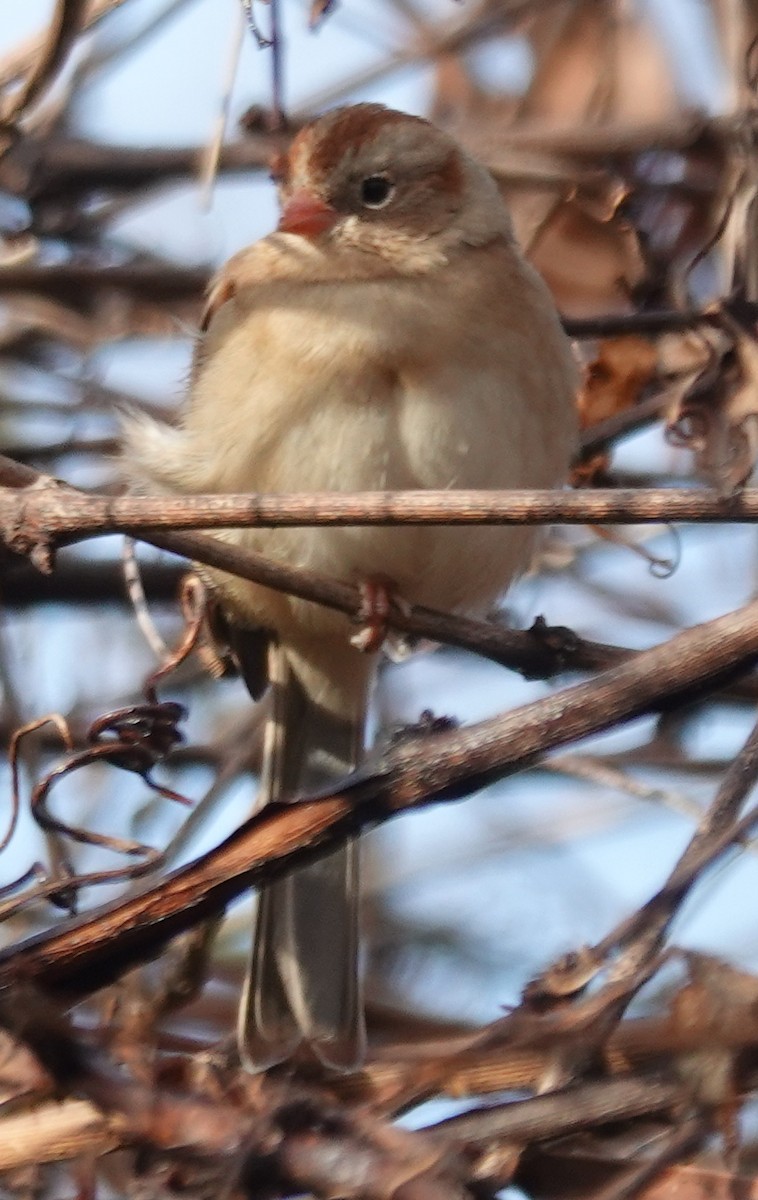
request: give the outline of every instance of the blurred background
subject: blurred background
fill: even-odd
[[[491,167],[509,200],[518,237],[552,288],[586,370],[582,401],[586,451],[575,480],[589,486],[712,482],[728,492],[750,475],[755,427],[751,388],[721,392],[706,413],[691,386],[727,361],[751,383],[745,321],[703,322],[703,310],[728,298],[752,302],[754,158],[742,136],[755,106],[752,67],[758,8],[745,0],[342,0],[342,4],[258,3],[252,11],[264,37],[277,25],[280,71],[274,80],[272,50],[257,48],[236,0],[95,0],[63,70],[26,110],[0,161],[0,433],[4,454],[84,488],[107,489],[116,485],[117,412],[134,406],[171,416],[181,402],[206,280],[231,253],[272,229],[277,215],[267,159],[304,117],[344,101],[373,100],[434,118]],[[598,939],[661,884],[752,725],[756,691],[749,681],[728,693],[662,717],[642,719],[560,754],[464,802],[402,817],[366,838],[366,971],[375,1020],[406,1012],[471,1023],[493,1020],[555,956]],[[640,649],[743,604],[756,592],[756,532],[751,527],[703,526],[550,531],[532,570],[508,596],[498,617],[526,629],[538,615],[592,639]],[[61,553],[49,578],[21,565],[5,573],[0,643],[3,736],[52,712],[64,717],[78,746],[95,717],[137,700],[158,659],[139,627],[122,578],[120,539],[104,538]],[[160,696],[186,704],[185,743],[155,774],[194,802],[193,816],[127,774],[101,764],[80,769],[56,786],[50,806],[69,823],[167,851],[172,866],[214,844],[248,813],[255,797],[259,721],[239,680],[211,678],[195,658],[160,686]],[[469,723],[535,698],[572,680],[533,681],[473,656],[441,648],[386,667],[376,702],[376,737],[417,720],[424,709]],[[65,916],[39,892],[41,875],[17,882],[37,862],[49,873],[62,853],[77,873],[123,866],[117,854],[72,843],[52,848],[29,814],[29,790],[65,753],[55,727],[48,724],[21,743],[19,826],[0,861],[8,941]],[[673,941],[754,969],[758,964],[754,906],[758,861],[748,846],[699,885],[674,927]],[[53,2],[0,0],[0,86],[11,105],[54,12]],[[167,647],[181,637],[177,559],[139,548],[149,613]],[[231,909],[217,943],[218,1027],[233,1020],[233,999],[247,947],[248,901]],[[80,890],[80,910],[114,895],[123,881]],[[0,813],[10,814],[11,770],[4,767]]]

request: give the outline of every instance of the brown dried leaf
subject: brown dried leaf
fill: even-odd
[[[645,19],[629,5],[622,7],[613,0],[574,0],[556,13],[556,5],[545,6],[532,25],[531,38],[536,64],[533,79],[520,108],[520,117],[544,119],[567,126],[590,120],[621,118],[634,122],[658,120],[675,112],[678,106],[670,68],[657,38]]]
[[[670,409],[667,425],[667,436],[672,443],[689,449],[695,454],[697,465],[722,495],[731,495],[744,485],[754,468],[758,454],[758,346],[754,336],[730,322],[731,341],[725,344],[723,335],[716,331],[702,331],[698,336],[701,342],[700,356],[706,360],[689,378]],[[695,344],[691,334],[689,344],[692,349]]]
[[[526,127],[524,133],[547,122],[551,127],[580,120],[637,119],[638,104],[619,107],[613,87],[607,88],[608,54],[625,58],[624,39],[641,37],[637,20],[619,22],[615,4],[595,0],[591,3],[550,5],[550,15],[531,20],[537,65],[533,82],[520,103],[507,94],[490,95],[473,80],[468,64],[460,55],[447,55],[437,64],[433,117],[492,169],[510,209],[516,237],[546,281],[565,315],[584,316],[630,311],[629,295],[644,281],[647,271],[636,233],[620,211],[629,189],[617,174],[566,153],[555,153],[512,141],[514,119]],[[630,93],[644,85],[636,82]]]
[[[643,388],[650,383],[656,372],[659,354],[653,343],[640,335],[631,334],[607,339],[601,342],[596,356],[586,369],[583,384],[578,397],[578,406],[581,427],[585,428],[628,409],[638,402]]]
[[[528,249],[528,257],[545,279],[559,307],[564,314],[578,317],[629,311],[631,290],[645,278],[646,271],[635,232],[616,212],[610,219],[599,218],[594,205],[585,205],[578,195],[557,202]]]

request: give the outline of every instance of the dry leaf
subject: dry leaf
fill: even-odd
[[[549,14],[531,14],[527,23],[535,59],[533,80],[519,102],[506,93],[490,95],[472,79],[470,66],[461,55],[448,54],[437,66],[433,116],[493,170],[510,209],[517,239],[546,281],[564,314],[577,317],[631,311],[630,296],[646,277],[647,267],[636,233],[620,210],[628,188],[618,175],[567,153],[555,154],[529,145],[528,132],[581,123],[652,120],[676,111],[669,70],[645,21],[634,15],[620,17],[616,0],[572,0],[550,6]],[[510,136],[517,121],[526,136],[515,148]],[[652,111],[640,106],[640,97],[655,97]]]
[[[726,342],[721,331],[702,330],[696,339],[691,334],[687,344],[694,349],[700,341],[700,369],[685,375],[686,383],[670,410],[667,426],[667,437],[672,444],[689,448],[695,455],[697,464],[713,486],[726,496],[733,494],[744,485],[752,472],[758,457],[758,346],[754,337],[736,324],[730,323],[731,340]]]
[[[657,371],[658,353],[654,343],[639,335],[632,334],[606,339],[601,342],[596,356],[586,369],[584,381],[578,399],[581,428],[586,428],[631,407],[638,402],[643,388],[651,381]]]
[[[575,196],[558,202],[527,251],[530,259],[546,280],[563,314],[579,317],[631,310],[630,293],[645,278],[646,270],[635,232],[618,214],[604,221],[583,206],[581,199]]]
[[[678,107],[671,71],[660,42],[645,19],[629,5],[623,8],[614,0],[573,0],[556,13],[556,4],[547,5],[532,23],[531,39],[536,65],[534,77],[521,105],[519,117],[545,119],[566,126],[594,120],[626,119],[635,123],[662,119],[674,113]]]
[[[581,428],[586,429],[633,407],[640,401],[643,390],[657,374],[658,353],[654,344],[640,335],[626,335],[602,340],[595,358],[586,368],[583,383],[577,401]],[[572,480],[575,486],[591,486],[595,480],[608,469],[609,455],[604,451],[583,459],[576,465],[572,473]],[[616,541],[615,535],[601,535]]]

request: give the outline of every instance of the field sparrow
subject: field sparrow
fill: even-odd
[[[376,489],[545,488],[564,481],[574,445],[575,364],[548,291],[515,246],[507,213],[490,173],[429,122],[373,104],[360,104],[330,112],[302,129],[273,171],[283,209],[277,231],[234,256],[215,278],[198,347],[187,407],[178,430],[135,415],[124,430],[127,471],[138,486],[180,492],[308,492]],[[266,889],[261,897],[251,966],[241,1007],[239,1039],[243,1062],[257,1068],[282,1059],[306,1041],[324,1062],[347,1070],[362,1057],[363,1020],[357,961],[357,848],[354,844]],[[258,691],[254,629],[269,636],[268,672],[275,693],[261,790],[267,800],[321,788],[355,766],[361,756],[368,699],[378,655],[357,650],[346,616],[214,571],[212,579],[230,623],[250,649],[242,665],[252,692]],[[526,528],[422,526],[241,529],[224,531],[226,539],[284,561],[356,582],[385,579],[404,601],[472,614],[485,613],[529,560],[534,534]]]

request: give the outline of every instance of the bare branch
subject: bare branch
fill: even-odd
[[[393,605],[390,624],[403,632],[473,651],[534,678],[549,676],[570,668],[594,670],[626,659],[632,653],[622,648],[585,641],[567,629],[549,628],[539,621],[529,633],[507,629],[503,626],[424,608]],[[175,533],[149,534],[143,530],[136,535],[155,546],[281,591],[334,608],[351,616],[360,613],[361,598],[359,589],[349,583],[275,561],[264,556],[200,534]],[[26,486],[43,479],[34,469],[0,457],[0,479],[7,488],[28,488],[23,494],[30,495],[32,490]],[[36,554],[36,561],[47,569],[48,548],[39,547],[42,557]],[[60,488],[68,494],[79,494],[68,488]]]
[[[106,190],[127,193],[191,178],[199,174],[207,149],[201,146],[133,149],[126,147],[103,145],[77,139],[61,137],[52,142],[38,158],[28,155],[29,147],[9,156],[15,172],[27,176],[27,193],[35,201],[66,195],[74,198],[83,193]],[[223,173],[235,173],[266,169],[274,152],[287,144],[292,135],[270,132],[251,134],[242,141],[231,142],[220,148],[218,170]]]
[[[23,554],[37,544],[63,542],[118,532],[140,535],[140,531],[303,526],[496,525],[597,524],[651,524],[676,521],[719,523],[752,523],[758,520],[758,489],[747,489],[730,496],[699,488],[603,489],[575,491],[473,490],[331,493],[173,495],[156,497],[88,495],[56,484],[18,491],[13,487],[0,490],[0,529],[7,546]]]
[[[100,290],[116,289],[144,296],[154,302],[201,298],[208,280],[209,272],[203,268],[183,267],[155,258],[143,256],[115,264],[104,264],[91,256],[86,258],[72,254],[67,262],[21,262],[4,267],[0,279],[0,292],[48,291],[56,295],[70,293],[81,299],[81,288],[90,288],[95,296]]]
[[[23,84],[2,113],[0,119],[8,126],[12,125],[28,106],[35,101],[56,75],[69,53],[80,31],[88,0],[57,0],[54,12],[36,61]]]
[[[592,1083],[557,1091],[525,1100],[480,1108],[443,1120],[427,1128],[427,1132],[444,1134],[474,1145],[485,1143],[495,1138],[532,1140],[547,1136],[561,1136],[599,1120],[606,1122],[668,1110],[682,1103],[687,1097],[681,1084],[660,1079],[628,1077],[622,1080]]]
[[[34,69],[35,64],[45,52],[45,48],[49,35],[47,31],[42,34],[30,38],[28,42],[17,48],[0,63],[0,90],[7,88],[7,86]],[[123,4],[126,0],[91,0],[90,6],[83,23],[83,29],[88,30]]]
[[[350,779],[334,794],[289,805],[270,805],[213,850],[144,891],[72,922],[59,930],[33,938],[0,954],[0,988],[22,978],[59,997],[78,998],[99,989],[133,965],[156,955],[171,938],[224,909],[231,899],[248,889],[280,877],[304,862],[325,854],[346,837],[404,811],[438,801],[455,799],[528,766],[539,754],[644,714],[665,700],[667,706],[693,699],[691,689],[703,690],[730,673],[746,669],[758,657],[758,602],[682,633],[616,669],[470,728],[410,740],[390,749],[370,771]],[[734,836],[750,831],[741,822]]]

